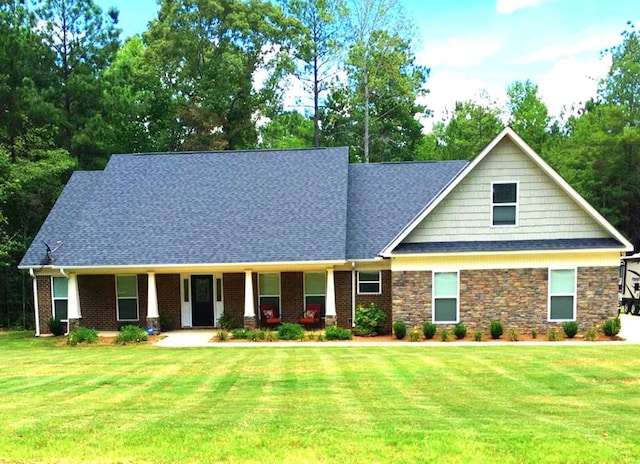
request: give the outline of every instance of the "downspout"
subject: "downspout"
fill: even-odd
[[[34,305],[35,321],[36,331],[35,336],[38,337],[40,336],[40,332],[39,309],[38,299],[37,284],[37,279],[35,274],[33,268],[29,268],[29,275],[31,276],[33,285],[33,293]]]
[[[355,318],[356,296],[356,279],[355,262],[352,262],[352,292],[351,313],[352,317],[351,319],[352,323],[352,327],[355,327]]]
[[[69,276],[65,273],[64,268],[60,267],[62,268],[59,268],[60,273],[66,278],[69,279]]]

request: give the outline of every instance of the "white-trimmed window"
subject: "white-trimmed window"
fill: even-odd
[[[117,275],[116,280],[117,310],[117,321],[135,321],[139,320],[138,290],[137,279],[137,275]]]
[[[322,308],[322,314],[324,314],[326,297],[326,282],[327,278],[325,272],[304,272],[304,279],[305,305],[305,309],[311,304],[320,304]]]
[[[378,295],[382,293],[381,278],[381,271],[357,271],[357,294],[374,294]]]
[[[576,269],[549,269],[549,300],[548,304],[549,312],[548,317],[549,321],[568,321],[575,320],[576,316]]]
[[[492,219],[492,226],[516,226],[518,214],[518,182],[494,182],[492,185],[492,209],[491,213]]]
[[[279,313],[280,309],[280,273],[261,273],[258,275],[259,299],[259,305],[271,304],[275,305]]]
[[[52,307],[53,313],[53,318],[63,321],[68,321],[68,279],[65,277],[58,277],[52,276],[52,299],[53,303]]]
[[[457,323],[459,320],[459,275],[457,271],[455,272],[433,272],[433,277],[432,320],[436,323]]]

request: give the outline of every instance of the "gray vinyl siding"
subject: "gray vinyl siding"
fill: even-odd
[[[429,242],[515,240],[601,238],[606,238],[610,235],[509,139],[503,139],[475,168],[406,238],[403,242],[412,243]],[[492,182],[518,182],[518,201],[517,226],[491,227]]]

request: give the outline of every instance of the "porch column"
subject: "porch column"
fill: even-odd
[[[334,271],[332,268],[327,270],[326,296],[325,309],[325,326],[333,326],[337,325],[337,321],[336,306],[335,302],[336,298],[335,291],[334,275]]]
[[[68,286],[68,306],[67,310],[68,324],[68,332],[72,331],[79,326],[82,317],[79,299],[79,295],[77,277],[76,273],[69,273],[67,282]]]
[[[249,329],[255,329],[257,324],[256,317],[255,307],[254,300],[253,285],[252,270],[245,270],[245,292],[244,315],[244,328]]]
[[[155,272],[147,272],[148,277],[147,300],[147,327],[153,327],[154,334],[160,333],[160,329],[159,318],[157,294]]]

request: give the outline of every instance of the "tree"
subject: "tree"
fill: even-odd
[[[178,125],[180,147],[184,149],[235,149],[254,147],[257,142],[256,118],[259,113],[278,100],[278,82],[284,72],[288,72],[287,51],[291,37],[297,32],[296,21],[285,16],[280,8],[260,0],[163,0],[158,17],[144,36],[147,58],[156,68],[163,89],[171,89],[176,108],[175,120]]]
[[[517,81],[508,86],[507,91],[508,100],[507,103],[507,109],[509,116],[508,123],[537,153],[541,153],[549,136],[548,128],[550,120],[547,107],[540,99],[538,93],[538,86],[534,84],[529,80],[523,82]]]
[[[296,18],[302,23],[303,31],[299,43],[294,48],[294,56],[300,63],[297,75],[307,90],[311,93],[313,101],[314,146],[320,146],[320,126],[319,122],[321,97],[328,88],[330,79],[335,75],[338,66],[337,57],[341,52],[344,42],[345,27],[344,22],[346,11],[343,0],[288,0],[284,2],[287,13]]]
[[[315,146],[314,137],[314,121],[308,117],[303,115],[296,111],[292,111],[279,114],[259,129],[260,137],[261,141],[259,145],[260,148],[272,148],[277,149],[310,147]]]

